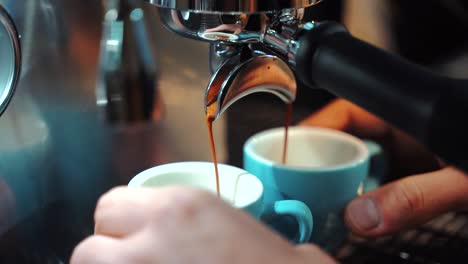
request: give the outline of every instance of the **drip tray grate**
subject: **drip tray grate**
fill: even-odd
[[[376,239],[363,239],[355,236],[351,236],[348,241],[338,252],[335,256],[343,263],[357,263],[361,264],[368,263],[390,263],[394,264],[403,263],[468,263],[468,212],[461,213],[449,213],[437,218],[426,224],[418,228],[404,232],[394,236]]]

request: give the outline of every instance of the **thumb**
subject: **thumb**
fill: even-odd
[[[468,206],[468,176],[460,171],[453,168],[447,168],[439,171],[409,177],[387,185],[376,190],[365,194],[351,202],[348,206],[345,213],[345,221],[352,231],[359,235],[369,237],[387,235],[422,224],[437,216],[452,210],[463,209]]]

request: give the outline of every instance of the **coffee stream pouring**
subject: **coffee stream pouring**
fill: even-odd
[[[468,81],[448,78],[428,71],[397,56],[383,51],[351,36],[342,25],[334,22],[324,22],[316,23],[304,20],[303,15],[305,10],[320,2],[316,0],[290,1],[280,0],[267,1],[251,0],[236,1],[219,0],[147,0],[152,4],[159,7],[162,23],[170,30],[186,37],[211,43],[210,65],[214,73],[206,92],[205,111],[216,108],[216,118],[235,101],[251,93],[260,91],[274,93],[288,103],[294,100],[296,91],[293,70],[299,79],[309,86],[328,90],[338,96],[349,100],[377,115],[410,134],[448,162],[468,171],[468,154],[464,153],[468,146],[468,124],[465,120],[465,116],[468,112]],[[272,72],[264,71],[265,67],[275,68]]]

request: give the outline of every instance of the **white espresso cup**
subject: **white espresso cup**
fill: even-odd
[[[282,200],[269,204],[265,204],[263,199],[264,187],[260,180],[253,175],[239,168],[223,164],[219,164],[220,195],[222,199],[234,207],[245,211],[257,219],[267,221],[269,219],[286,216],[292,217],[295,219],[300,231],[297,237],[290,239],[297,243],[301,243],[309,241],[312,232],[313,224],[312,216],[308,207],[302,202],[294,200]],[[157,166],[146,170],[135,176],[128,184],[129,188],[149,187],[159,187],[175,185],[180,186],[188,186],[201,189],[211,193],[215,195],[217,193],[216,180],[213,163],[207,162],[180,162]]]

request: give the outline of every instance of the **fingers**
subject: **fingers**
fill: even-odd
[[[163,223],[163,221],[170,221],[171,217],[178,217],[182,219],[190,220],[196,216],[202,204],[208,204],[212,200],[217,201],[212,195],[200,190],[183,187],[172,186],[161,188],[135,188],[119,187],[112,190],[102,196],[98,203],[95,213],[95,233],[115,237],[124,237],[137,232],[149,223]]]
[[[370,237],[377,236],[386,235],[422,224],[443,213],[467,207],[468,205],[468,176],[460,171],[453,168],[447,168],[442,170],[430,173],[409,177],[382,187],[372,192],[363,195],[350,203],[347,208],[345,214],[345,219],[348,226],[357,234]]]
[[[359,137],[372,138],[383,138],[389,136],[391,128],[384,122],[375,116],[353,104],[342,99],[339,99],[334,101],[316,113],[299,123],[301,125],[324,127],[344,131],[355,135]]]
[[[300,123],[300,125],[323,127],[339,130],[352,134],[358,137],[375,140],[383,146],[388,157],[392,176],[398,177],[436,170],[440,168],[440,164],[434,154],[424,146],[402,131],[390,125],[376,116],[353,104],[342,99],[338,99],[331,103]],[[406,164],[412,164],[410,167]]]
[[[128,263],[130,264],[130,256],[125,253],[127,250],[119,240],[112,238],[101,236],[96,235],[86,239],[76,247],[71,257],[70,264],[110,264],[119,263],[123,264]]]
[[[95,233],[115,237],[122,237],[138,231],[139,228],[143,226],[146,220],[147,222],[148,206],[151,201],[151,192],[147,189],[134,189],[123,187],[117,187],[102,196],[97,205],[94,216],[95,222]]]

